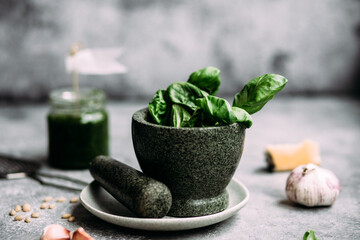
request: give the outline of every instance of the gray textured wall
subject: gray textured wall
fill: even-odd
[[[104,89],[112,97],[151,97],[158,88],[165,88],[174,81],[186,80],[190,72],[211,64],[221,69],[223,82],[219,93],[232,95],[240,89],[246,81],[268,72],[273,72],[285,75],[290,81],[286,89],[287,93],[316,92],[350,92],[359,88],[358,78],[360,47],[360,1],[352,0],[327,0],[319,1],[307,0],[297,1],[279,0],[237,1],[205,0],[199,1],[121,0],[79,0],[75,1],[15,0],[0,0],[0,99],[14,99],[21,98],[33,100],[45,99],[49,91],[54,88],[71,84],[70,77],[65,73],[63,60],[72,42],[81,41],[88,47],[103,47],[122,46],[127,50],[120,60],[130,69],[126,75],[81,78],[81,85],[90,85]]]

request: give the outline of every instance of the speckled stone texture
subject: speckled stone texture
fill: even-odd
[[[90,164],[90,172],[94,179],[99,182],[101,186],[105,188],[112,196],[122,203],[132,211],[139,217],[154,218],[160,218],[165,216],[168,212],[171,206],[172,200],[171,194],[168,188],[164,184],[149,177],[127,165],[109,157],[103,156],[97,156]]]
[[[135,112],[132,119],[132,136],[135,153],[141,168],[144,173],[166,184],[169,188],[172,194],[173,200],[173,204],[168,215],[175,216],[198,216],[210,214],[222,211],[227,207],[228,201],[228,196],[225,190],[233,175],[239,163],[243,151],[245,132],[245,128],[241,125],[236,123],[228,126],[199,128],[177,128],[157,125],[149,122],[149,116],[147,108]]]

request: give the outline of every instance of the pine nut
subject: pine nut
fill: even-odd
[[[10,216],[14,216],[18,213],[13,209],[11,209],[10,214]]]
[[[32,208],[30,204],[27,203],[22,206],[22,210],[23,212],[27,212],[31,211]]]
[[[48,196],[44,198],[44,202],[49,202],[53,201],[53,197],[49,196]]]
[[[66,201],[66,198],[62,197],[59,197],[57,200],[57,202],[61,202],[61,203]]]
[[[15,216],[14,220],[16,221],[20,221],[24,219],[25,218],[21,215],[16,215],[18,216]]]
[[[62,218],[65,219],[72,217],[71,216],[71,214],[67,213],[63,214],[62,213]]]
[[[30,217],[26,217],[25,220],[26,223],[30,223],[31,221]]]
[[[70,203],[76,203],[80,200],[79,199],[78,197],[73,197],[75,198],[70,199]]]
[[[76,221],[75,220],[75,218],[76,217],[72,216],[67,220],[70,222]]]
[[[18,212],[21,210],[21,206],[20,205],[16,205],[15,207],[15,211]]]
[[[46,209],[47,208],[47,204],[46,203],[42,203],[40,207],[40,209]]]
[[[39,212],[35,212],[31,214],[31,217],[33,218],[37,218],[41,215],[40,214]]]
[[[55,204],[50,204],[48,208],[51,209],[55,208]]]

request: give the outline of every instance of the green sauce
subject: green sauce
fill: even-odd
[[[105,109],[105,95],[102,91],[93,89],[82,89],[77,94],[67,89],[61,89],[53,92],[50,97],[51,103],[51,110],[47,116],[48,128],[49,152],[48,161],[50,166],[66,169],[83,169],[89,167],[89,162],[99,155],[109,155],[108,113]]]
[[[99,155],[109,155],[108,116],[104,110],[100,112],[90,113],[83,113],[79,115],[48,115],[49,150],[49,164],[54,167],[75,169],[88,168],[89,162]]]

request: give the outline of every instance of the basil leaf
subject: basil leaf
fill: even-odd
[[[183,122],[182,127],[201,127],[204,119],[203,112],[200,108],[197,108],[188,120]]]
[[[177,82],[170,85],[167,90],[168,91],[168,95],[171,101],[174,103],[186,106],[193,110],[196,110],[197,106],[196,107],[195,101],[197,98],[201,98],[208,94],[192,84],[187,82]]]
[[[173,104],[171,109],[170,120],[170,126],[179,127],[180,127],[184,124],[189,120],[191,116],[185,108],[180,105],[176,104]]]
[[[220,83],[221,85],[221,80],[219,76],[220,74],[220,70],[214,67],[209,66],[192,73],[189,77],[188,82],[192,83],[193,84],[199,88],[205,91],[211,95],[216,95],[219,89]]]
[[[214,96],[209,95],[195,101],[197,105],[204,113],[211,125],[226,125],[231,124],[237,122],[242,124],[248,128],[252,125],[252,120],[250,115],[246,111],[241,109],[233,108],[231,106],[225,99]]]
[[[252,125],[252,119],[249,113],[244,110],[240,108],[234,107],[232,107],[232,109],[235,115],[235,122],[237,122],[243,124],[246,128],[250,128]]]
[[[310,230],[306,232],[303,237],[303,240],[318,240],[318,238],[316,238],[315,233],[313,230]]]
[[[154,96],[152,100],[148,105],[148,108],[151,115],[153,119],[156,123],[160,125],[164,125],[166,124],[167,116],[169,111],[168,110],[170,103],[166,100],[167,94],[166,90],[158,90]]]
[[[272,99],[276,93],[282,90],[285,86],[288,80],[284,77],[280,75],[274,74],[265,74],[265,75],[255,78],[248,82],[240,92],[236,94],[233,102],[233,106],[241,108],[251,114],[255,113],[262,109],[266,103]]]
[[[248,128],[252,126],[252,120],[250,115],[262,109],[266,103],[272,99],[276,93],[282,90],[287,83],[287,79],[282,76],[275,74],[266,74],[254,79],[247,83],[241,91],[235,95],[232,107],[225,99],[214,96],[217,92],[221,83],[220,74],[220,70],[214,67],[206,67],[191,74],[187,82],[177,82],[172,84],[165,90],[158,90],[148,107],[153,120],[160,125],[167,125],[179,127],[196,127],[226,125],[238,122]]]
[[[214,96],[209,95],[197,100],[196,101],[197,106],[203,110],[203,112],[207,114],[210,119],[217,120],[221,121],[225,123],[229,124],[233,123],[231,121],[233,117],[231,115],[232,110],[231,109],[231,105],[224,99]]]

